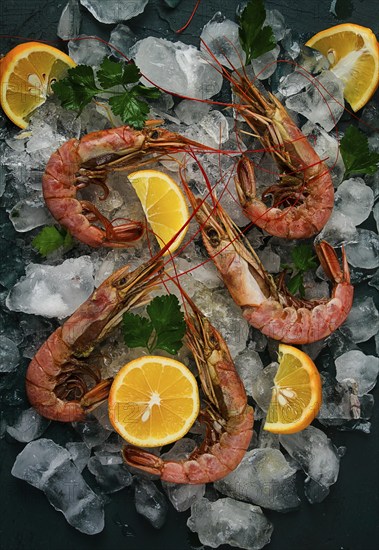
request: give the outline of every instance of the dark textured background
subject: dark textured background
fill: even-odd
[[[106,524],[103,533],[92,537],[83,535],[68,525],[62,515],[53,509],[42,492],[11,476],[10,472],[16,456],[24,446],[10,439],[0,441],[0,547],[5,550],[65,550],[69,548],[77,550],[179,550],[188,550],[201,546],[196,536],[190,533],[186,525],[187,513],[179,514],[171,506],[167,523],[157,532],[135,511],[131,492],[127,489],[112,495],[110,504],[106,506]],[[310,506],[303,496],[301,482],[299,487],[302,503],[300,510],[289,514],[266,512],[274,525],[274,533],[268,550],[373,550],[378,548],[379,534],[378,472],[379,456],[379,404],[376,402],[371,435],[327,430],[336,446],[346,445],[347,452],[341,463],[340,475],[329,496],[322,504]],[[350,21],[370,27],[379,34],[378,0],[337,0],[337,8],[340,18],[336,19],[329,11],[331,0],[284,1],[266,1],[266,7],[280,9],[285,16],[287,25],[308,37],[320,30],[339,23]],[[56,41],[57,22],[65,2],[48,0],[1,0],[0,13],[0,53],[5,53],[17,41],[6,39],[3,35],[19,35],[26,38]],[[144,14],[128,23],[139,36],[153,35],[172,39],[176,35],[173,31],[184,24],[193,9],[196,0],[183,0],[176,10],[165,8],[162,0],[150,0]],[[203,0],[191,25],[179,38],[184,42],[195,43],[203,25],[219,10],[233,20],[238,0]],[[108,38],[112,26],[98,24],[84,8],[85,19],[82,24],[81,32]],[[53,438],[57,443],[65,441],[69,427],[51,426],[44,436]],[[364,346],[364,351],[373,353],[371,342]],[[377,388],[374,394],[379,401]]]

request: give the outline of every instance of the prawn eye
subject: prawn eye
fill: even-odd
[[[219,245],[220,241],[217,231],[215,229],[211,228],[212,229],[207,230],[207,235],[209,239],[211,244],[213,247],[217,247]]]
[[[158,130],[156,130],[152,132],[151,137],[153,139],[157,139],[159,138],[159,134]]]
[[[125,285],[127,283],[127,279],[128,278],[124,277],[122,278],[118,281],[118,285],[121,286]]]

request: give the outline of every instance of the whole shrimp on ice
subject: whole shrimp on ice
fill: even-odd
[[[201,445],[193,451],[188,458],[176,461],[162,459],[135,446],[126,446],[123,450],[124,459],[127,464],[159,476],[164,481],[186,484],[200,484],[215,481],[224,477],[236,468],[241,461],[251,440],[253,424],[253,408],[247,405],[246,392],[233,363],[227,346],[219,333],[186,295],[187,303],[191,306],[192,312],[186,316],[187,329],[186,341],[194,356],[198,369],[201,385],[209,406],[200,412],[199,420],[206,424],[207,430],[205,439]]]
[[[88,412],[103,401],[107,399],[112,379],[101,380],[99,369],[90,364],[90,356],[96,345],[104,339],[114,327],[121,322],[123,312],[133,307],[145,303],[148,294],[159,278],[162,267],[162,260],[153,260],[131,272],[127,266],[120,269],[103,282],[93,293],[73,314],[68,320],[51,335],[38,351],[29,365],[26,374],[26,391],[31,405],[44,417],[65,422],[84,420]],[[87,379],[95,381],[96,385],[88,391]]]
[[[333,283],[332,297],[318,300],[306,300],[295,297],[289,293],[284,282],[284,274],[280,275],[277,284],[264,268],[256,253],[228,215],[218,203],[213,207],[200,199],[195,198],[183,179],[183,183],[193,207],[197,220],[200,224],[204,244],[236,304],[242,308],[243,315],[250,324],[272,338],[290,344],[306,344],[325,338],[338,328],[345,320],[352,306],[353,292],[345,253],[342,249],[342,270],[334,250],[327,242],[323,241],[316,245],[316,252],[324,271]]]
[[[139,166],[151,160],[154,153],[162,155],[183,150],[190,146],[205,147],[184,137],[164,129],[156,127],[159,121],[150,121],[143,130],[138,131],[126,126],[93,132],[80,139],[71,139],[65,143],[50,157],[44,173],[42,185],[45,202],[53,217],[77,239],[93,247],[126,247],[143,236],[144,226],[141,222],[130,221],[116,226],[109,220],[90,202],[77,197],[78,190],[93,184],[100,186],[104,193],[102,199],[106,199],[109,192],[106,180],[109,173],[130,168],[135,161]]]
[[[275,96],[270,93],[264,96],[245,74],[239,74],[236,80],[228,75],[235,93],[243,103],[235,106],[236,110],[245,120],[266,150],[270,152],[278,167],[278,183],[266,189],[261,198],[257,197],[253,162],[244,155],[237,164],[237,174],[235,181],[238,197],[245,214],[256,225],[271,234],[282,238],[295,239],[307,238],[319,233],[330,217],[334,203],[334,191],[331,175],[326,165],[322,162],[312,146],[293,121],[284,107]],[[267,205],[264,201],[270,195],[272,199],[272,205]]]

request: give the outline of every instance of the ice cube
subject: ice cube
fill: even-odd
[[[257,443],[257,447],[261,449],[265,449],[267,448],[280,450],[280,445],[279,438],[278,434],[272,433],[267,431],[263,429],[264,422],[262,422]]]
[[[119,59],[125,61],[130,58],[130,50],[135,43],[137,38],[133,31],[127,26],[122,24],[118,24],[111,32],[109,41],[111,49],[112,55]]]
[[[281,45],[286,53],[290,59],[294,60],[299,57],[300,51],[300,42],[298,33],[297,33],[291,29],[287,29],[285,33],[281,42]]]
[[[201,99],[207,99],[218,93],[221,89],[222,83],[222,75],[208,62],[204,59],[200,51],[193,46],[186,45],[181,42],[171,42],[165,39],[150,37],[136,43],[133,49],[133,55],[136,63],[145,77],[140,81],[149,87],[153,84],[162,88],[166,91],[192,98]]]
[[[132,477],[123,460],[120,454],[115,455],[115,454],[103,452],[90,458],[88,462],[88,469],[95,477],[97,482],[101,488],[103,492],[107,494],[116,492],[132,484]]]
[[[352,350],[335,359],[336,369],[336,379],[340,382],[342,382],[346,379],[354,379],[358,384],[358,395],[361,396],[369,392],[375,386],[377,377],[379,372],[379,358],[372,355],[367,355],[358,350]]]
[[[286,107],[304,116],[313,123],[318,123],[328,132],[333,129],[341,117],[344,111],[343,83],[335,74],[330,71],[324,71],[319,77],[315,78],[305,91],[288,98],[285,103]]]
[[[96,420],[90,420],[83,422],[77,422],[73,423],[73,426],[76,431],[82,438],[85,444],[90,448],[100,445],[106,441],[110,435],[110,431],[106,429]]]
[[[353,242],[358,242],[358,233],[352,221],[342,213],[337,211],[333,211],[331,216],[326,224],[314,241],[319,242],[325,240],[334,247]]]
[[[282,77],[278,86],[278,91],[283,96],[287,98],[296,94],[300,92],[309,85],[309,76],[302,72],[300,68],[291,73],[286,76]]]
[[[261,372],[263,368],[263,364],[261,359],[258,353],[251,349],[245,349],[236,356],[234,362],[235,366],[240,377],[244,384],[247,395],[252,396],[256,379]]]
[[[137,512],[145,517],[151,524],[154,528],[159,529],[162,527],[166,520],[168,508],[166,499],[153,482],[149,480],[139,479],[135,479],[135,504]]]
[[[54,221],[50,213],[46,207],[38,202],[27,200],[21,200],[15,204],[9,213],[10,219],[16,231],[21,232],[27,232],[37,227],[51,223]]]
[[[274,9],[272,10],[266,10],[266,18],[264,22],[263,27],[270,26],[273,32],[276,42],[280,41],[284,38],[286,30],[285,19],[283,15],[279,10]]]
[[[280,442],[289,454],[299,463],[306,474],[317,483],[327,488],[336,482],[338,476],[340,459],[336,448],[328,437],[320,430],[312,426],[310,426],[302,431],[294,434],[280,435]]]
[[[81,17],[80,9],[78,0],[69,0],[63,10],[58,24],[57,35],[63,40],[69,40],[74,38],[78,36],[80,27]]]
[[[245,62],[246,55],[241,46],[239,38],[239,26],[235,22],[224,18],[219,11],[204,27],[200,36],[201,43],[200,48],[204,54],[211,62],[214,56],[219,63],[230,69],[240,68]]]
[[[280,256],[273,251],[270,246],[266,246],[264,249],[257,252],[260,259],[263,264],[265,269],[270,273],[278,273],[280,270],[280,265],[281,261]]]
[[[330,64],[327,58],[320,52],[312,48],[305,46],[301,46],[300,56],[297,63],[309,73],[313,74],[317,74],[325,70],[329,69]]]
[[[12,372],[17,369],[18,363],[19,365],[20,356],[17,344],[7,337],[3,335],[0,335],[0,373],[7,373]]]
[[[255,449],[247,453],[238,467],[226,477],[214,483],[215,488],[224,495],[270,509],[283,512],[293,510],[299,506],[300,501],[296,493],[296,471],[289,466],[284,456],[279,450],[270,448]]]
[[[259,80],[265,80],[271,76],[275,72],[277,65],[277,59],[280,51],[280,47],[276,46],[271,50],[265,53],[254,59],[253,58],[251,62],[254,72],[254,73]]]
[[[347,179],[339,186],[335,195],[335,209],[341,212],[346,216],[356,225],[360,225],[363,221],[367,219],[372,209],[374,202],[374,194],[371,188],[367,186],[361,177]]]
[[[366,269],[373,269],[379,267],[379,237],[375,232],[365,229],[357,229],[357,239],[353,242],[347,243],[346,248],[346,254],[349,263],[355,267],[358,267]]]
[[[6,305],[12,311],[16,311],[48,317],[64,318],[74,312],[91,294],[94,288],[93,271],[93,265],[89,256],[83,256],[76,259],[69,259],[56,266],[42,265],[30,263],[26,268],[26,274],[12,289],[6,299]]]
[[[371,100],[364,108],[360,114],[359,125],[360,129],[369,134],[378,131],[379,125],[379,107],[377,102]]]
[[[181,100],[175,108],[175,113],[180,120],[187,125],[197,124],[206,116],[209,111],[211,106],[207,103],[200,102],[189,100]]]
[[[88,447],[84,442],[66,442],[66,448],[70,455],[71,459],[81,473],[86,466],[90,457],[91,451]]]
[[[378,202],[374,205],[373,209],[373,213],[375,221],[376,221],[377,229],[379,232],[379,202]]]
[[[271,400],[272,394],[272,390],[274,383],[274,378],[278,369],[278,363],[272,362],[260,372],[256,378],[252,391],[254,400],[256,401],[260,408],[267,412]]]
[[[338,383],[329,373],[325,372],[322,375],[322,404],[317,417],[320,423],[326,426],[340,426],[350,421],[354,418],[360,418],[360,405],[359,400],[355,394],[353,386],[344,382]]]
[[[228,292],[224,290],[211,290],[204,288],[194,294],[193,299],[196,304],[217,330],[219,330],[226,342],[233,358],[246,347],[249,331],[248,323],[242,317],[241,309],[235,303]]]
[[[197,533],[202,544],[216,548],[221,545],[225,544],[247,550],[259,550],[269,543],[273,529],[272,525],[263,514],[261,508],[247,503],[239,502],[230,498],[222,498],[212,503],[203,497],[191,507],[191,515],[187,522],[189,529]]]
[[[136,0],[125,2],[121,2],[118,0],[108,0],[105,2],[102,0],[80,0],[81,4],[88,9],[93,16],[100,22],[110,24],[128,20],[135,17],[143,12],[149,0]]]
[[[353,305],[345,322],[339,329],[341,333],[356,343],[364,342],[368,340],[378,332],[379,328],[379,313],[375,305],[372,296],[361,299],[358,295],[353,301]]]
[[[31,407],[20,414],[16,420],[16,422],[7,428],[7,432],[16,440],[22,442],[29,442],[40,437],[50,424],[50,421],[39,415],[35,409]]]
[[[104,58],[112,53],[107,45],[99,40],[93,37],[85,35],[80,35],[74,40],[70,40],[68,43],[69,56],[78,64],[84,64],[94,66],[99,66]]]
[[[213,110],[203,117],[199,123],[200,127],[204,129],[212,138],[217,144],[222,144],[226,142],[229,138],[229,129],[227,120],[221,112],[216,110]]]

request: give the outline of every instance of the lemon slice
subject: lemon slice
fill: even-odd
[[[331,70],[345,83],[344,96],[355,112],[361,109],[369,100],[377,89],[379,82],[379,45],[374,34],[371,29],[354,24],[347,23],[332,27],[318,33],[309,40],[306,45],[319,51],[327,57],[331,64]]]
[[[147,219],[156,237],[161,248],[162,248],[182,229],[178,236],[170,246],[166,254],[171,253],[177,249],[185,236],[188,226],[184,227],[189,217],[188,208],[183,193],[173,179],[164,173],[156,170],[141,170],[128,175],[129,180],[134,188],[141,203]]]
[[[109,406],[109,417],[114,428],[125,440],[132,444],[145,447],[157,447],[176,441],[186,434],[198,416],[200,401],[196,379],[185,365],[175,360],[159,356],[144,356],[127,364],[120,370],[115,378],[111,388],[108,402]]]
[[[7,53],[0,63],[1,105],[5,113],[12,122],[21,128],[27,127],[31,113],[46,101],[47,96],[52,93],[51,84],[64,76],[68,68],[77,66],[75,62],[68,56],[59,50],[51,46],[36,42],[28,42],[17,46]]]
[[[286,434],[294,433],[305,429],[317,415],[322,403],[322,390],[321,379],[317,368],[309,356],[297,348],[283,344],[279,344],[279,367],[275,377],[271,400],[268,411],[264,429],[273,433]]]

